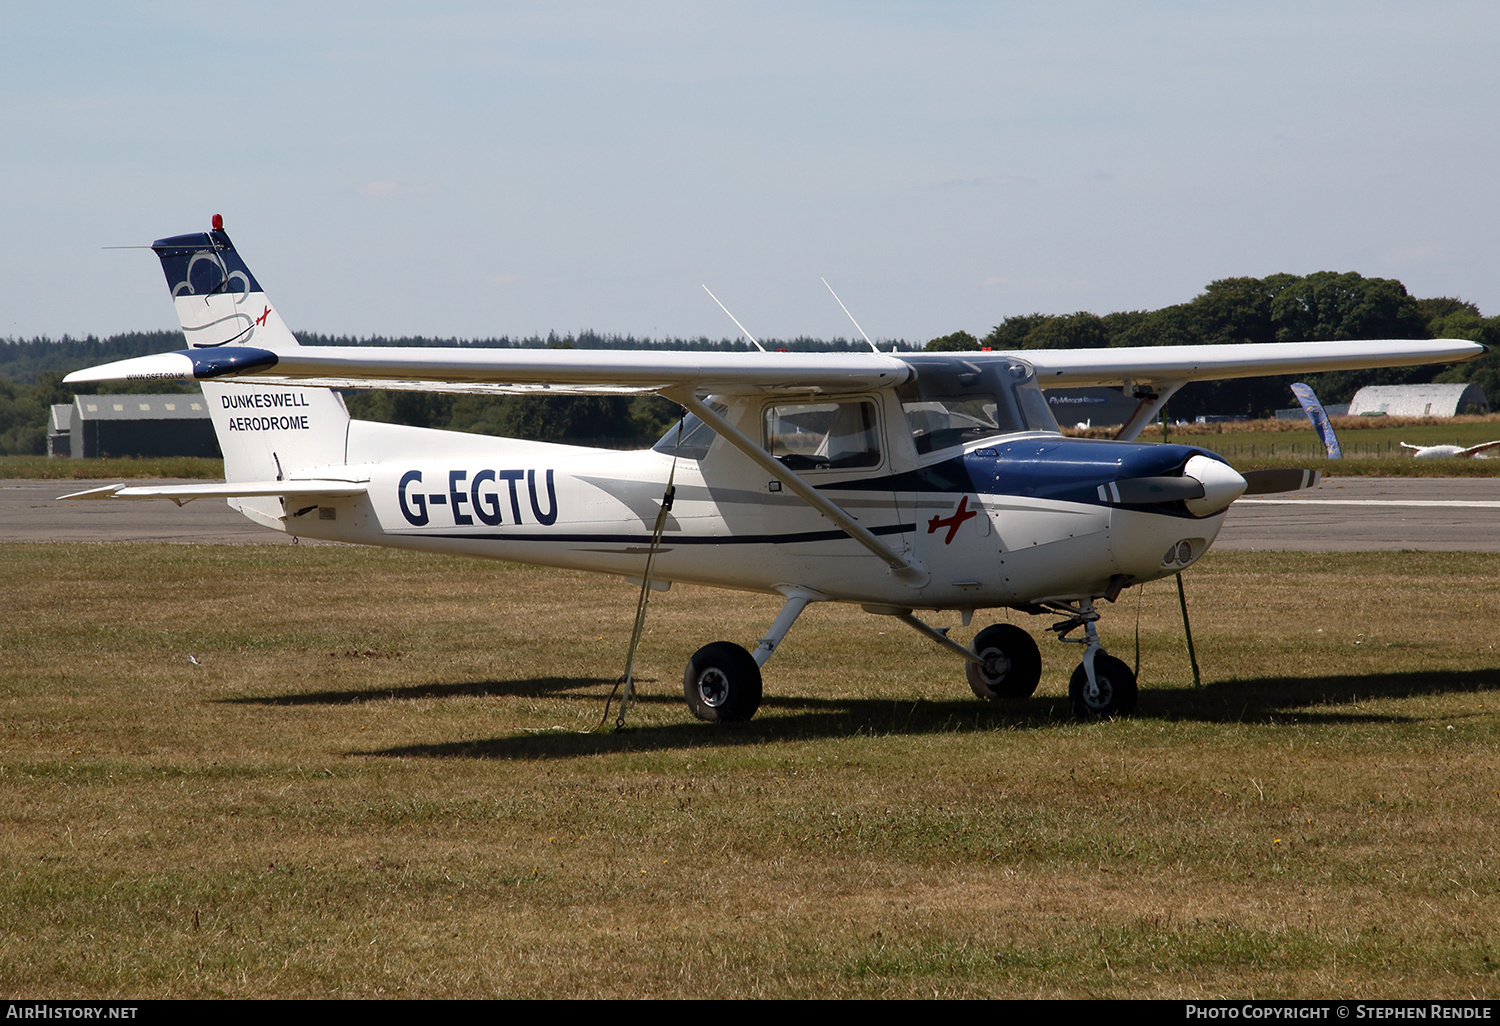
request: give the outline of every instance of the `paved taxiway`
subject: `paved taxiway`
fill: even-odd
[[[1500,477],[1486,478],[1328,478],[1317,488],[1299,492],[1246,498],[1234,503],[1214,547],[1247,550],[1338,551],[1406,550],[1500,552]]]
[[[178,508],[169,500],[59,501],[58,496],[112,483],[108,481],[68,481],[0,480],[0,542],[134,542],[254,544],[291,544],[291,539],[281,533],[258,527],[233,510],[222,499],[199,499]],[[156,480],[148,483],[196,483]]]
[[[1353,551],[1407,549],[1450,551],[1500,551],[1500,477],[1492,478],[1331,478],[1312,491],[1240,500],[1233,506],[1215,546],[1222,549],[1320,551]],[[255,526],[217,499],[196,500],[178,509],[167,500],[60,502],[57,496],[95,486],[95,481],[0,481],[0,542],[39,541],[291,544],[289,537]]]

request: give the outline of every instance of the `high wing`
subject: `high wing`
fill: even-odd
[[[1117,384],[1123,380],[1145,383],[1198,381],[1461,361],[1478,357],[1487,350],[1482,344],[1456,339],[1251,343],[1012,352],[1011,356],[1031,362],[1042,388]]]
[[[1480,444],[1462,449],[1457,455],[1461,457],[1473,457],[1488,453],[1500,446],[1500,439]]]
[[[417,388],[436,391],[550,391],[562,394],[639,392],[735,395],[848,392],[897,386],[912,377],[912,367],[896,355],[861,353],[694,353],[653,350],[638,351],[312,347],[284,350],[223,346],[138,357],[72,373],[64,381],[254,379],[257,383],[342,388]],[[1486,347],[1461,339],[1231,344],[959,354],[967,360],[1022,359],[1032,365],[1043,388],[1130,383],[1149,387],[1156,406],[1183,384],[1193,381],[1460,361],[1479,357]]]
[[[571,394],[664,393],[679,389],[725,395],[862,391],[900,385],[912,375],[909,365],[897,357],[866,353],[700,353],[652,351],[333,347],[308,347],[279,351],[227,346],[159,354],[120,361],[69,374],[69,383],[121,380],[175,379],[180,380],[253,379],[258,383],[341,388],[416,387],[431,391],[481,391]]]

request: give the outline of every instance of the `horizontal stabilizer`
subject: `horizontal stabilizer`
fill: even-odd
[[[366,493],[369,481],[341,481],[321,479],[250,482],[132,486],[114,484],[60,496],[59,500],[134,499],[168,498],[180,505],[198,498],[232,498],[298,496],[336,498],[358,496]]]

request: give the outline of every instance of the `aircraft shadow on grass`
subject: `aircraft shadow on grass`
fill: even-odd
[[[980,704],[968,698],[948,701],[872,699],[844,700],[782,695],[765,697],[762,715],[750,722],[709,726],[694,722],[587,732],[558,728],[485,739],[411,745],[349,754],[388,757],[523,759],[567,758],[614,752],[733,746],[826,737],[963,733],[997,730],[1039,730],[1079,724],[1066,696],[1048,696],[1009,703]],[[1136,719],[1234,724],[1321,725],[1416,722],[1416,718],[1391,711],[1369,711],[1354,704],[1374,700],[1485,691],[1500,686],[1500,669],[1335,675],[1323,677],[1275,677],[1215,682],[1199,687],[1154,687],[1143,692]],[[542,677],[348,691],[326,691],[228,700],[267,705],[345,704],[395,699],[486,697],[559,698],[600,704],[614,682],[599,678]],[[634,700],[644,705],[677,704],[677,689],[663,694],[657,681],[642,679]]]
[[[501,697],[544,698],[562,693],[613,684],[609,679],[586,677],[547,677],[505,681],[477,681],[428,684],[343,691],[329,690],[266,696],[253,696],[223,700],[227,704],[249,704],[279,706],[318,705],[349,705],[382,700],[475,697]]]

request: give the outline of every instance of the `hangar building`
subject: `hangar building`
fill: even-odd
[[[1124,424],[1139,405],[1138,401],[1124,394],[1121,388],[1095,387],[1045,389],[1044,394],[1055,418],[1062,427],[1086,423],[1092,426],[1114,426]]]
[[[47,443],[47,457],[71,457],[70,435],[72,416],[74,408],[73,404],[53,404],[50,409]]]
[[[171,456],[219,457],[220,452],[206,402],[201,394],[167,394],[163,395],[79,395],[75,397],[68,430],[68,451],[72,457]]]
[[[1467,413],[1489,413],[1489,408],[1482,389],[1477,385],[1462,383],[1433,384],[1421,385],[1367,386],[1356,392],[1350,403],[1349,414],[1354,416],[1380,414],[1415,417],[1449,417]]]

